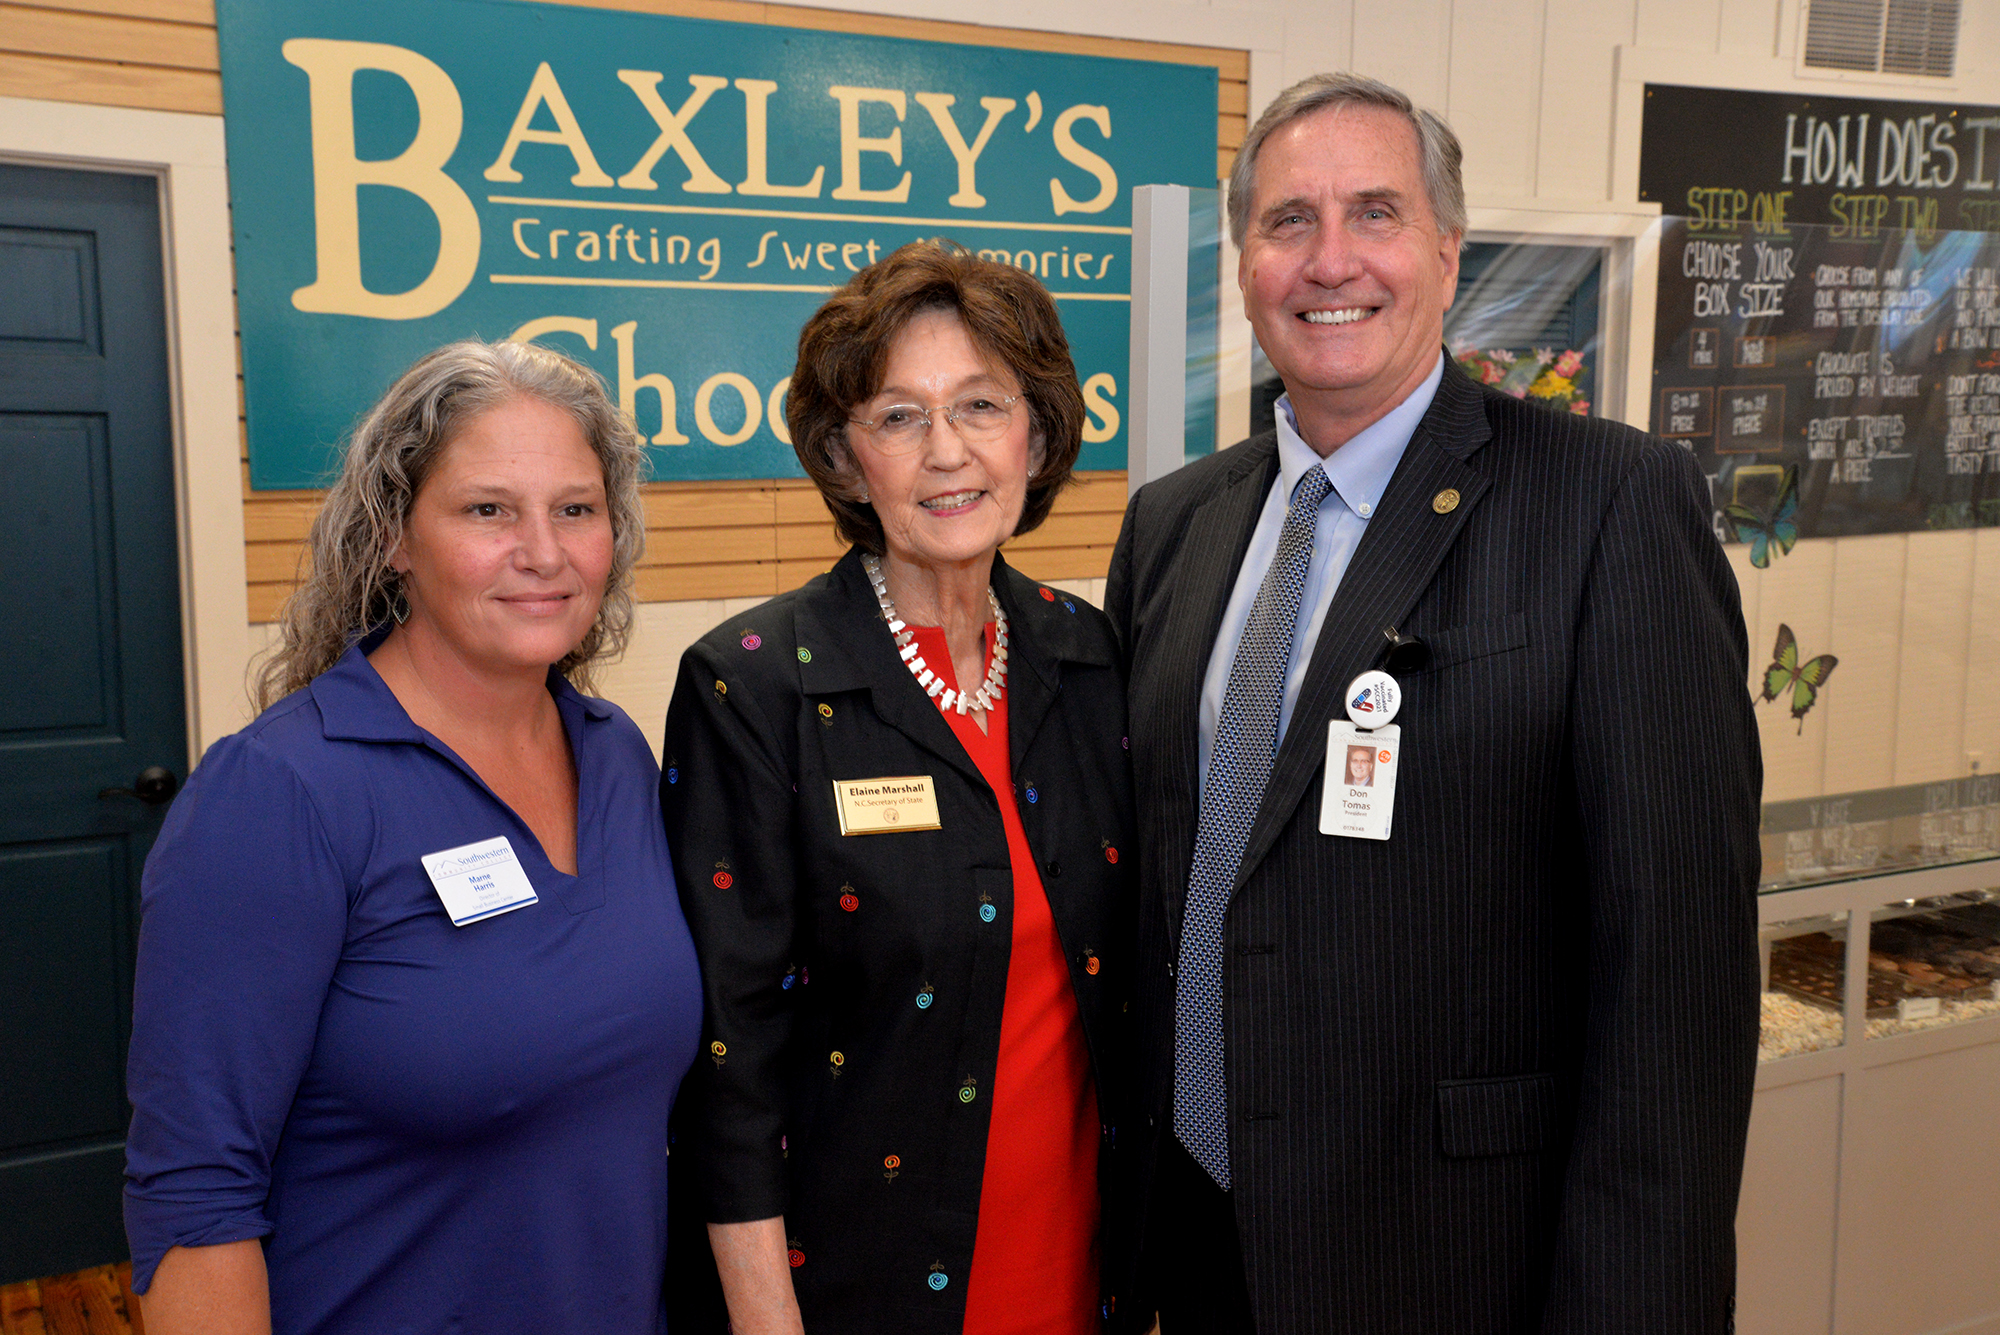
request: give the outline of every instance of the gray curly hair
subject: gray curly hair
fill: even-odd
[[[325,497],[309,537],[310,571],[280,611],[281,642],[257,672],[255,698],[259,712],[327,670],[362,636],[390,619],[402,578],[388,566],[415,497],[457,431],[472,418],[517,397],[539,400],[571,415],[602,464],[613,537],[613,557],[596,620],[578,645],[555,666],[580,689],[590,690],[594,666],[622,654],[634,613],[628,585],[645,543],[645,522],[639,486],[646,459],[635,428],[608,398],[603,382],[593,370],[551,349],[528,343],[466,341],[446,345],[425,355],[396,381],[353,431],[339,479]]]
[[[1232,244],[1241,249],[1247,231],[1254,193],[1255,159],[1265,140],[1282,126],[1327,107],[1346,104],[1377,106],[1403,115],[1411,125],[1418,142],[1420,171],[1433,218],[1441,235],[1456,233],[1463,238],[1468,222],[1462,176],[1462,148],[1455,134],[1442,118],[1428,109],[1418,109],[1406,94],[1376,79],[1341,71],[1310,76],[1280,93],[1250,128],[1232,166],[1227,189],[1227,210]]]

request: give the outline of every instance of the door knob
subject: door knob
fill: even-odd
[[[145,768],[137,775],[131,788],[111,787],[100,790],[98,797],[132,797],[151,805],[161,805],[170,801],[177,791],[179,785],[174,773],[163,766],[153,765]]]

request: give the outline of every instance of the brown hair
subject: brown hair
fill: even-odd
[[[1086,414],[1069,349],[1053,299],[1032,275],[947,243],[909,243],[857,274],[808,320],[800,333],[798,358],[787,396],[786,419],[798,458],[819,489],[842,539],[878,556],[884,554],[883,527],[872,506],[860,500],[860,477],[847,446],[848,422],[854,408],[880,391],[894,339],[915,316],[930,310],[950,310],[961,319],[976,349],[1017,378],[1043,458],[1029,483],[1017,534],[1031,531],[1047,517],[1057,495],[1070,483]]]
[[[280,611],[281,642],[257,672],[255,703],[260,711],[332,667],[352,643],[390,618],[402,577],[388,567],[414,499],[445,449],[469,419],[514,399],[537,399],[572,416],[601,464],[613,535],[613,559],[596,619],[580,643],[556,667],[581,689],[589,690],[593,665],[623,652],[633,614],[628,585],[646,539],[639,485],[646,459],[632,423],[608,400],[602,381],[593,370],[551,349],[532,344],[466,340],[435,349],[402,374],[354,430],[340,473],[314,521],[308,543],[310,572]]]
[[[1462,147],[1448,124],[1434,112],[1417,108],[1406,94],[1378,80],[1346,72],[1311,75],[1278,95],[1249,130],[1233,164],[1228,183],[1227,212],[1232,242],[1241,249],[1247,231],[1254,194],[1255,160],[1266,138],[1286,124],[1329,107],[1344,105],[1376,106],[1401,115],[1410,123],[1418,144],[1420,170],[1432,216],[1441,236],[1456,233],[1463,239],[1468,223],[1462,177]]]

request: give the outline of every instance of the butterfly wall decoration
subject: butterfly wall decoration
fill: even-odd
[[[1772,546],[1776,546],[1781,554],[1790,554],[1799,536],[1796,519],[1799,506],[1798,468],[1786,468],[1784,480],[1770,510],[1766,513],[1734,501],[1724,506],[1724,514],[1738,540],[1750,544],[1750,559],[1753,566],[1760,569],[1768,568],[1772,558]]]
[[[1776,700],[1789,690],[1791,715],[1799,724],[1798,732],[1802,735],[1804,715],[1817,703],[1818,694],[1839,662],[1833,654],[1819,655],[1801,664],[1795,636],[1789,625],[1780,623],[1771,665],[1765,670],[1761,692],[1761,701]]]

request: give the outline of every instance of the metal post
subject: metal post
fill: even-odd
[[[1133,190],[1131,257],[1132,263],[1128,440],[1128,483],[1130,491],[1181,466],[1185,459],[1188,246],[1190,193],[1186,186],[1148,185]]]

